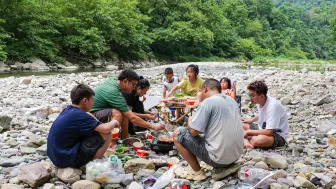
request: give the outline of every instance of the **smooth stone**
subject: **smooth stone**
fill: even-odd
[[[307,179],[300,176],[297,176],[295,179],[295,180],[299,185],[300,186],[306,188],[310,188],[312,189],[317,187],[309,181]]]
[[[326,166],[329,167],[336,167],[336,159],[331,159]]]
[[[72,189],[98,189],[102,188],[99,186],[101,185],[97,183],[92,181],[86,180],[81,180],[79,181],[78,181],[72,184]]]
[[[37,153],[44,156],[47,156],[47,144],[45,144],[36,149]]]
[[[271,183],[270,185],[270,189],[282,189],[282,185],[277,183]]]
[[[57,173],[57,178],[58,178],[62,181],[66,183],[70,183],[71,184],[75,182],[80,180],[80,177],[82,173],[82,171],[78,169],[70,168],[58,168]]]
[[[233,165],[227,168],[223,168],[213,169],[212,174],[212,179],[217,180],[215,181],[220,180],[228,176],[237,172],[238,172],[241,167],[239,164],[235,163]]]
[[[219,189],[224,185],[226,184],[220,181],[218,181],[213,184],[213,189]]]
[[[276,168],[285,169],[287,169],[288,165],[288,163],[286,157],[285,157],[281,155],[276,154],[272,154],[270,155],[265,157],[265,162],[270,165]]]
[[[49,179],[50,175],[48,172],[48,170],[40,163],[35,163],[33,164],[25,165],[21,167],[18,177],[20,181],[25,183],[32,187],[36,187],[41,185],[45,183]]]
[[[271,177],[276,180],[280,178],[286,178],[287,176],[287,172],[284,170],[277,170],[273,176]]]
[[[50,183],[46,183],[43,187],[43,189],[55,189],[55,185]]]
[[[12,167],[18,165],[26,160],[25,159],[25,158],[17,156],[15,156],[13,157],[4,159],[0,159],[0,166],[5,167]]]
[[[277,179],[277,182],[282,185],[286,185],[290,187],[294,186],[294,183],[291,181],[285,178],[281,178]]]
[[[19,185],[13,184],[2,184],[1,187],[1,189],[23,189],[23,187]]]
[[[255,167],[267,170],[270,168],[268,166],[265,162],[261,161],[259,163],[258,161],[255,165]]]
[[[1,126],[3,130],[7,130],[10,129],[11,123],[13,118],[10,116],[4,114],[0,114],[0,126]]]
[[[34,148],[22,146],[20,148],[20,153],[23,155],[32,154],[36,154],[36,149]]]
[[[138,183],[133,181],[129,186],[128,188],[131,189],[144,189],[144,185],[143,187],[142,185]]]

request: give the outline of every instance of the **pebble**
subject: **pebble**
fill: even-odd
[[[332,147],[335,143],[335,115],[331,113],[336,111],[335,107],[336,91],[331,89],[336,88],[336,83],[332,82],[336,76],[336,72],[328,72],[322,73],[304,70],[304,72],[276,69],[271,68],[262,70],[258,66],[251,70],[237,71],[231,68],[235,63],[197,63],[200,67],[200,73],[202,77],[219,79],[224,76],[228,76],[237,82],[237,94],[242,95],[242,116],[252,116],[256,114],[256,109],[250,106],[246,90],[248,83],[255,79],[262,79],[267,83],[269,90],[269,95],[279,100],[285,107],[290,118],[290,124],[288,142],[290,148],[264,151],[260,150],[247,151],[239,160],[239,164],[275,171],[277,172],[268,180],[271,188],[284,187],[303,187],[299,181],[303,181],[304,185],[309,185],[312,174],[321,173],[325,179],[335,178],[335,168],[336,150]],[[71,103],[69,93],[76,82],[84,82],[94,88],[112,74],[116,74],[121,71],[99,73],[87,73],[46,76],[33,76],[18,78],[14,77],[0,78],[0,94],[3,98],[0,102],[0,119],[7,120],[5,126],[0,124],[0,184],[2,188],[10,182],[14,183],[20,174],[20,168],[38,162],[47,161],[51,164],[47,156],[47,138],[50,126],[64,106]],[[136,70],[140,75],[144,75],[152,81],[148,95],[161,96],[162,88],[162,72],[167,65]],[[236,174],[239,170],[240,166],[233,171],[235,174],[226,175],[217,182],[212,178],[214,174],[210,172],[205,173],[210,177],[204,182],[193,184],[194,186],[202,188],[214,188],[216,183],[233,184],[238,181]],[[45,168],[50,176],[49,180],[45,182],[40,186],[58,189],[71,187],[58,180],[55,167],[50,166]],[[170,65],[176,74],[183,77],[187,63]],[[139,181],[133,178],[133,174],[128,174],[121,183],[123,187],[128,186],[134,181]],[[153,168],[160,164],[147,162],[141,164],[137,167]],[[127,168],[127,172],[137,173],[137,168],[133,169],[132,166]],[[79,179],[83,182],[86,177],[82,174]],[[90,182],[90,186],[95,187],[97,183]],[[168,154],[176,156],[175,150]],[[303,177],[297,178],[295,174],[299,174]],[[162,166],[166,166],[166,162],[162,162]],[[28,183],[21,186],[29,187]],[[109,187],[118,187],[111,184]]]

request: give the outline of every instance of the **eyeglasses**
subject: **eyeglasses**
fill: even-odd
[[[137,82],[135,83],[134,84],[131,80],[127,80],[132,84],[133,88],[135,88],[137,84]]]
[[[252,98],[256,96],[251,93],[248,93],[248,95],[251,99]]]

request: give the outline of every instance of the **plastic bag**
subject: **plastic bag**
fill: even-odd
[[[89,162],[86,166],[86,179],[89,180],[98,182],[104,184],[110,184],[119,183],[123,180],[125,176],[125,172],[123,168],[121,168],[114,163],[108,161],[100,160],[96,160]]]
[[[172,179],[174,179],[175,175],[175,173],[174,175],[175,169],[180,165],[175,165],[173,166],[161,176],[156,180],[155,184],[151,187],[148,189],[161,189],[165,187],[169,184]]]

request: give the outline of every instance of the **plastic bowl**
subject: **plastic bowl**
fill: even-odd
[[[119,128],[114,128],[112,132],[112,138],[116,139],[117,137],[118,139],[119,134],[119,130],[120,132]]]
[[[149,152],[144,150],[138,150],[137,153],[138,156],[141,157],[145,157],[149,155]]]
[[[133,146],[134,151],[138,152],[137,151],[142,149],[143,145],[143,143],[139,142],[135,142],[134,141]]]

